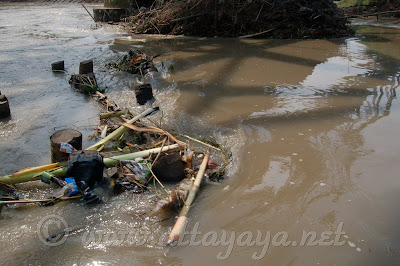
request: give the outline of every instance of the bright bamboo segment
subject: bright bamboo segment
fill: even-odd
[[[112,158],[105,158],[104,163],[107,168],[116,166],[120,160],[133,160],[140,157],[147,157],[153,154],[158,154],[159,152],[163,152],[179,148],[179,144],[175,144],[167,146],[160,148],[155,148],[143,151],[111,157]],[[33,181],[41,179],[41,175],[45,170],[40,170],[36,172],[29,172],[24,175],[15,176],[11,175],[5,176],[0,176],[0,183],[11,184]],[[52,171],[51,172],[54,176],[59,177],[65,176],[67,168],[68,167],[65,167]],[[42,167],[37,167],[38,170]]]
[[[58,167],[67,165],[67,162],[58,162],[56,163],[52,163],[52,164],[35,167],[31,167],[20,170],[12,175],[14,177],[24,176],[25,175],[38,172],[41,171],[45,171],[52,170]]]
[[[207,168],[207,166],[209,159],[209,153],[207,153],[204,158],[201,165],[198,173],[197,174],[196,178],[189,191],[189,193],[184,205],[179,214],[179,216],[170,234],[169,233],[167,244],[171,244],[178,240],[183,230],[187,220],[187,215],[195,198],[197,194],[205,172]]]
[[[129,130],[128,129],[128,128],[122,125],[117,129],[111,133],[106,137],[90,147],[85,150],[100,150],[107,144],[112,140],[116,140],[122,135]],[[150,108],[146,110],[140,114],[136,116],[126,123],[131,124],[157,110],[158,110],[158,107],[154,108]]]

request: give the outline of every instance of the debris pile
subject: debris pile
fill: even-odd
[[[211,181],[220,181],[230,160],[226,151],[222,148],[173,131],[169,132],[150,119],[151,125],[145,122],[145,118],[158,111],[159,107],[152,107],[135,116],[128,110],[121,107],[99,91],[93,69],[93,62],[89,60],[81,62],[79,74],[72,75],[70,82],[73,87],[85,93],[89,93],[93,99],[100,103],[105,112],[99,115],[100,126],[88,136],[88,140],[97,139],[96,143],[82,150],[82,134],[75,130],[66,129],[58,131],[50,138],[52,146],[52,164],[23,169],[13,174],[0,177],[0,209],[5,205],[35,203],[44,206],[54,205],[61,201],[80,200],[87,205],[106,203],[111,196],[120,193],[142,193],[148,191],[157,195],[159,201],[149,215],[156,215],[167,210],[177,211],[182,207],[177,224],[171,234],[175,237],[179,232],[180,221],[186,217],[203,178],[207,178]],[[122,56],[112,67],[132,73],[144,73],[156,70],[152,62],[152,58],[139,51],[131,51],[126,55]],[[18,184],[38,180],[58,188],[51,194],[21,190]],[[153,96],[149,85],[143,85],[136,92],[138,100],[147,102]],[[214,151],[210,158],[210,150]]]
[[[160,55],[153,56],[149,56],[139,50],[129,50],[127,54],[125,54],[118,58],[115,62],[111,62],[107,64],[108,67],[120,71],[124,71],[133,74],[140,74],[142,77],[149,73],[158,71],[154,65],[153,59]],[[150,101],[154,98],[151,84],[144,84],[136,87],[135,90],[136,99],[138,104],[143,105]]]
[[[226,0],[222,1],[208,0],[191,0],[185,1],[167,0],[148,9],[144,9],[130,18],[130,25],[133,33],[186,35],[212,37],[240,37],[283,38],[330,38],[348,36],[353,34],[346,19],[341,18],[338,8],[331,0],[275,0],[269,1],[255,0],[251,1],[245,0]]]
[[[104,92],[104,89],[98,87],[96,79],[94,75],[86,74],[73,74],[68,82],[76,89],[87,94],[91,94],[97,92],[95,91]]]
[[[147,55],[139,50],[130,50],[128,53],[123,55],[114,62],[109,62],[108,66],[115,69],[128,72],[132,74],[139,74],[144,75],[150,72],[158,72],[154,65],[152,61],[156,56],[151,57]]]
[[[24,169],[8,176],[0,176],[1,191],[0,198],[0,203],[4,204],[15,203],[40,203],[46,206],[54,204],[60,201],[80,198],[87,204],[91,204],[104,202],[104,191],[111,195],[124,192],[142,193],[149,190],[158,193],[161,200],[152,212],[154,214],[167,208],[176,209],[183,205],[189,192],[184,190],[179,183],[186,184],[193,183],[193,179],[199,171],[199,167],[208,151],[212,147],[215,159],[221,161],[218,165],[211,159],[207,159],[207,166],[204,171],[209,179],[216,173],[223,173],[229,162],[229,157],[224,150],[195,139],[190,138],[198,146],[192,145],[179,139],[171,133],[158,127],[146,125],[138,120],[146,115],[151,113],[150,109],[124,123],[93,145],[82,151],[71,152],[68,161],[59,162],[48,165]],[[26,195],[18,190],[17,183],[34,181],[41,180],[48,185],[52,183],[63,188],[57,196],[47,196],[44,192],[42,197],[37,198],[38,192],[33,195]],[[119,117],[112,117],[101,120],[104,127],[110,128]],[[163,185],[167,183],[177,184],[177,188],[168,189]],[[111,153],[115,155],[107,158]],[[156,108],[150,108],[153,112]],[[99,189],[103,192],[98,194]],[[120,140],[124,138],[124,143]]]

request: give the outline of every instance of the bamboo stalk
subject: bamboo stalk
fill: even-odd
[[[204,142],[187,135],[183,134],[173,131],[170,131],[174,134],[184,137],[188,139],[196,142],[211,148],[222,152],[222,150],[221,149]]]
[[[128,114],[129,110],[126,109],[121,111],[115,112],[109,112],[100,114],[100,119],[103,119],[115,117],[119,117],[119,116]]]
[[[101,150],[103,146],[104,146],[111,141],[114,140],[118,139],[121,135],[128,131],[128,128],[123,125],[111,133],[106,137],[95,144],[86,149],[87,150]],[[126,123],[131,124],[157,110],[158,110],[158,107],[154,108],[150,108],[146,110],[140,114],[136,116]]]
[[[155,154],[161,151],[162,152],[179,148],[179,144],[174,144],[161,148],[155,148],[143,151],[127,154],[112,157],[104,159],[104,163],[107,168],[109,168],[117,165],[120,160],[133,160],[140,157],[147,157],[151,155],[151,154]],[[0,183],[11,184],[21,183],[26,182],[39,180],[41,179],[40,175],[45,171],[40,171],[36,172],[31,172],[25,175],[17,176],[15,177],[11,175],[5,176],[0,176]],[[51,172],[54,176],[59,177],[65,176],[67,167],[63,167],[63,168],[52,171]]]
[[[47,165],[36,167],[31,167],[20,170],[12,175],[13,177],[17,177],[26,175],[31,173],[35,173],[39,171],[42,171],[51,170],[61,166],[66,166],[67,164],[67,162],[56,162],[58,163],[54,163]]]
[[[147,157],[151,155],[151,154],[155,154],[161,151],[162,152],[163,152],[180,148],[178,144],[171,144],[173,145],[166,146],[161,149],[162,148],[155,148],[147,150],[137,152],[123,155],[116,156],[109,158],[104,159],[104,162],[107,168],[115,166],[119,161],[124,160],[133,160],[140,157]]]
[[[168,237],[167,244],[171,244],[178,240],[183,230],[187,220],[187,215],[195,198],[197,194],[205,172],[207,168],[207,166],[209,159],[209,153],[207,153],[204,158],[200,167],[199,172],[198,172],[195,180],[189,191],[189,193],[184,205],[179,214],[179,216],[171,232]]]

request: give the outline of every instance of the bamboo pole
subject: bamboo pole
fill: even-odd
[[[172,130],[171,129],[172,134],[175,134],[181,136],[190,140],[194,141],[203,145],[211,148],[222,152],[222,150],[221,149],[209,144],[199,140],[187,135],[176,132]]]
[[[104,163],[107,168],[115,166],[119,161],[124,160],[133,160],[140,157],[147,157],[153,154],[156,154],[160,152],[165,152],[171,150],[177,149],[179,148],[179,144],[171,144],[173,145],[166,146],[162,148],[155,148],[147,150],[137,152],[123,155],[116,156],[109,158],[104,159]]]
[[[200,167],[199,172],[198,172],[195,180],[189,191],[189,193],[184,205],[179,214],[179,216],[171,232],[168,237],[167,243],[170,244],[178,240],[183,230],[187,220],[187,215],[195,198],[197,194],[205,172],[207,168],[207,166],[209,159],[209,153],[207,153],[204,158]]]
[[[65,162],[60,162],[54,163],[47,165],[40,166],[36,167],[31,167],[20,170],[12,175],[14,177],[24,176],[25,175],[38,172],[41,171],[45,171],[52,170],[56,168],[66,166],[67,164],[66,160]]]
[[[117,165],[120,160],[132,160],[136,158],[143,157],[147,157],[152,154],[156,154],[162,152],[179,148],[179,144],[175,144],[167,146],[161,148],[155,148],[143,151],[111,157],[112,158],[105,158],[104,163],[107,168],[109,168]],[[37,172],[29,172],[28,174],[17,176],[7,175],[9,176],[0,176],[0,183],[13,184],[39,180],[41,179],[41,175],[44,171],[41,170]],[[60,177],[65,176],[67,168],[68,167],[64,167],[50,172],[55,176]]]
[[[117,140],[121,135],[128,131],[128,128],[123,125],[111,133],[106,137],[95,144],[86,149],[87,150],[100,150],[108,143],[113,140]],[[146,110],[140,114],[136,116],[126,123],[131,124],[157,110],[158,110],[158,106],[154,108],[150,108]]]
[[[115,117],[119,117],[119,116],[128,114],[129,110],[126,109],[121,111],[115,112],[108,112],[100,114],[100,119],[105,119]]]

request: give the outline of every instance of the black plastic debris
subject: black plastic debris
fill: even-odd
[[[102,157],[98,151],[81,151],[74,153],[68,163],[67,169],[66,176],[75,178],[75,181],[78,187],[82,191],[89,189],[93,189],[94,187],[103,185],[105,181],[103,175],[103,171],[105,166]]]

